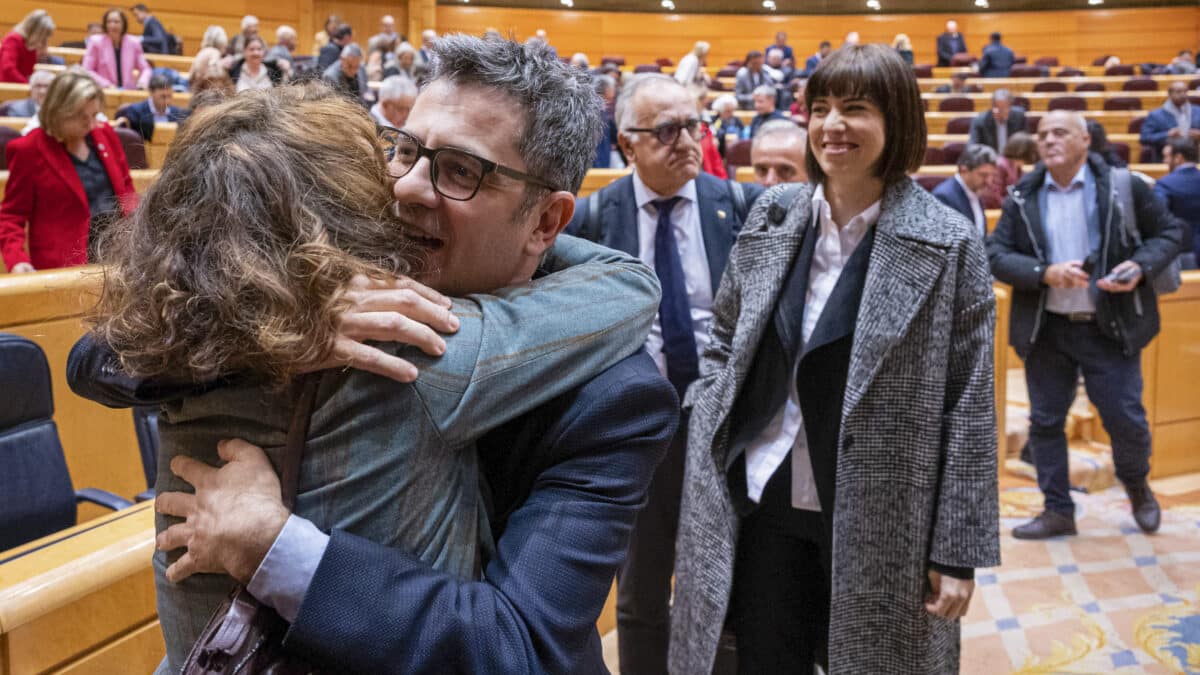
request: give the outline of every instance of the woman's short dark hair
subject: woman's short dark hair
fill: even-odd
[[[923,160],[927,141],[927,131],[920,89],[912,69],[890,46],[879,44],[843,46],[825,58],[808,80],[805,92],[806,105],[810,111],[816,98],[833,96],[842,98],[855,97],[868,99],[882,111],[885,122],[885,139],[884,148],[875,170],[876,176],[882,178],[885,184],[897,183],[919,169]],[[826,176],[812,151],[805,157],[808,174],[812,182],[821,184]]]
[[[107,19],[109,15],[115,12],[119,15],[122,23],[122,29],[121,33],[123,37],[128,31],[128,19],[124,12],[117,8],[111,8],[103,14],[101,25],[107,30]]]

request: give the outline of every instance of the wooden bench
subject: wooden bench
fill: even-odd
[[[104,89],[105,105],[104,112],[107,117],[114,118],[117,109],[126,104],[138,103],[147,99],[148,92],[144,90]],[[29,97],[29,84],[0,83],[0,103],[11,100],[25,99]],[[172,104],[182,108],[190,107],[190,92],[174,92]]]

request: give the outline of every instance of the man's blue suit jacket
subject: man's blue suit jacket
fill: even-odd
[[[967,218],[969,222],[974,223],[975,219],[967,194],[958,181],[952,177],[938,184],[932,192],[935,197],[943,203],[961,213]],[[987,232],[979,232],[981,237],[985,236]]]
[[[1178,168],[1155,182],[1154,193],[1167,204],[1170,211],[1187,224],[1182,250],[1195,252],[1200,260],[1200,170],[1195,166],[1184,168]]]
[[[393,549],[335,530],[286,641],[288,648],[338,672],[387,673],[606,673],[596,624],[619,565],[623,562],[635,517],[644,505],[649,482],[677,427],[679,406],[674,390],[643,350],[579,388],[487,436],[478,446],[491,490],[497,554],[485,564],[483,581],[466,582],[434,570],[403,550]]]
[[[815,54],[807,58],[805,65],[805,68],[807,76],[811,76],[812,74],[819,65],[821,61],[821,56]]]
[[[147,99],[135,104],[129,105],[124,110],[124,115],[129,121],[131,129],[139,132],[146,141],[152,141],[155,123],[150,101]],[[185,120],[189,114],[188,110],[168,104],[167,112],[168,118],[173,122],[179,122]]]
[[[1150,112],[1143,123],[1140,135],[1140,143],[1144,146],[1152,146],[1156,151],[1160,151],[1162,146],[1166,141],[1171,130],[1177,126],[1176,118],[1168,111],[1162,108]],[[1191,129],[1200,129],[1200,105],[1191,105],[1191,112],[1192,117],[1191,124]]]
[[[627,175],[587,197],[577,200],[575,212],[565,232],[593,241],[636,257],[639,253],[638,211],[632,176]],[[728,182],[701,171],[695,180],[702,233],[714,297],[729,257],[729,253],[746,216],[763,189],[758,184],[742,183],[745,198],[746,210],[739,215],[734,207]],[[587,223],[592,199],[600,199],[599,223]]]
[[[147,18],[143,28],[142,46],[145,54],[163,54],[167,52],[167,32],[157,17],[151,16]]]

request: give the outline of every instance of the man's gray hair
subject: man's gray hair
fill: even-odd
[[[659,73],[641,73],[624,79],[615,107],[615,118],[620,130],[637,125],[634,115],[632,103],[641,89],[648,86],[653,87],[676,87],[687,90],[684,86],[671,76]]]
[[[760,126],[752,140],[752,150],[757,147],[762,139],[769,136],[783,135],[792,136],[798,139],[807,152],[807,140],[808,136],[807,131],[791,120],[776,119],[768,121]]]
[[[342,48],[340,52],[340,58],[363,58],[363,52],[360,46],[356,43],[349,43]]]
[[[607,92],[611,90],[615,91],[617,86],[615,78],[609,75],[595,75],[593,78],[593,85],[597,93],[602,96]]]
[[[28,81],[29,85],[41,84],[43,83],[48,84],[53,81],[56,75],[55,72],[43,70],[35,70],[30,76]]]
[[[996,165],[998,161],[998,156],[995,150],[989,146],[981,144],[971,144],[966,147],[959,156],[957,162],[957,167],[964,167],[969,170],[973,170],[987,164]]]
[[[298,39],[298,36],[296,30],[290,26],[286,25],[280,25],[276,31],[276,38],[277,42],[281,42],[287,40],[294,42]]]
[[[392,100],[407,97],[411,97],[415,99],[418,93],[417,85],[408,77],[397,75],[386,77],[381,83],[378,96],[379,101]]]
[[[592,163],[603,128],[601,99],[594,89],[589,74],[559,61],[555,51],[544,43],[522,44],[497,36],[480,38],[461,34],[440,36],[433,47],[434,57],[430,82],[441,80],[454,85],[477,86],[496,90],[515,101],[524,112],[524,129],[517,140],[518,150],[526,165],[525,172],[541,178],[558,189],[577,193]],[[526,209],[532,205],[537,194],[532,186],[527,186]]]
[[[1012,101],[1013,96],[1010,90],[1003,88],[993,91],[992,100],[993,102],[1008,101]]]
[[[713,101],[712,106],[712,110],[718,114],[722,112],[726,109],[732,109],[736,110],[738,106],[738,102],[735,96],[731,94],[722,94]]]
[[[253,25],[258,25],[259,21],[258,17],[254,15],[245,15],[241,21],[241,30],[245,30],[249,27]]]
[[[409,42],[405,41],[400,43],[396,49],[395,53],[397,57],[405,53],[411,53],[415,56],[417,53],[417,49]]]
[[[756,97],[762,95],[773,97],[775,97],[776,93],[775,88],[769,85],[761,85],[752,90],[752,96]]]

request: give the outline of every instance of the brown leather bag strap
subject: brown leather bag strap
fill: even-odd
[[[294,510],[301,464],[310,426],[311,418],[317,392],[321,379],[320,374],[315,373],[302,376],[297,385],[298,395],[288,433],[280,470],[281,476],[282,500],[289,512]]]

